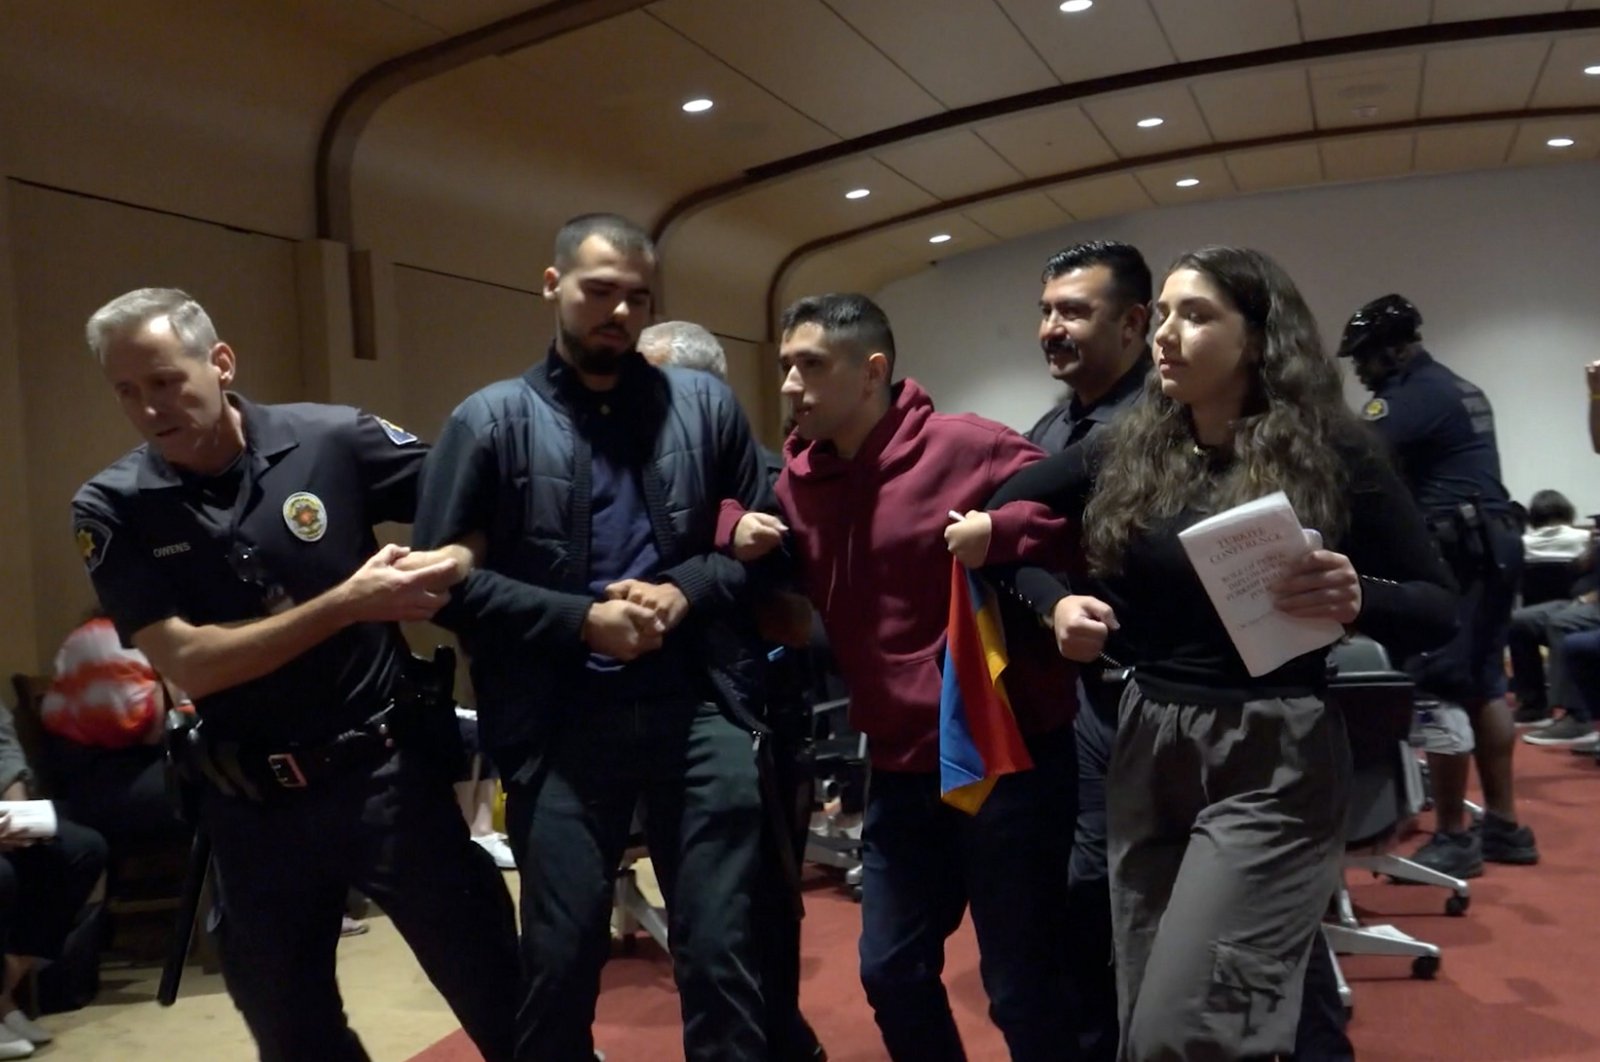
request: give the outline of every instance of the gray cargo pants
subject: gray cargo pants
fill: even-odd
[[[1124,1062],[1236,1060],[1293,1051],[1308,952],[1339,879],[1351,764],[1344,722],[1316,696],[1194,706],[1148,700],[1134,681],[1125,692],[1108,777],[1109,859]]]

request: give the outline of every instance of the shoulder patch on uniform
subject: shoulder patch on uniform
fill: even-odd
[[[289,530],[299,539],[306,542],[316,542],[324,536],[327,528],[327,515],[324,503],[314,494],[302,491],[291,494],[285,500],[282,507],[283,518]]]
[[[1370,421],[1383,419],[1389,412],[1389,406],[1386,400],[1379,398],[1373,398],[1363,407],[1362,414],[1363,418]]]
[[[397,446],[403,446],[417,441],[418,436],[381,417],[375,417],[377,422],[391,441]]]
[[[108,526],[99,520],[87,518],[79,518],[74,525],[74,534],[77,545],[87,570],[92,573],[102,563],[112,538],[112,533]]]

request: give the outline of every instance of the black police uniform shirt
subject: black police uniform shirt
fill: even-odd
[[[1092,433],[1111,424],[1137,401],[1153,364],[1152,354],[1147,348],[1136,361],[1095,404],[1081,403],[1075,393],[1046,413],[1027,433],[1027,439],[1049,454],[1059,453],[1088,437]]]
[[[1492,407],[1481,389],[1431,358],[1425,351],[1420,351],[1377,389],[1361,415],[1390,444],[1403,478],[1423,510],[1447,509],[1463,502],[1476,502],[1493,511],[1509,507],[1509,494],[1502,482]]]
[[[72,503],[75,536],[100,600],[128,645],[136,631],[174,616],[196,626],[252,621],[314,598],[344,581],[378,549],[373,526],[388,521],[409,523],[414,516],[418,478],[428,446],[393,424],[350,407],[318,404],[259,405],[229,393],[243,420],[247,449],[229,470],[208,478],[177,470],[146,445],[136,448],[80,487]],[[213,738],[235,740],[266,751],[290,745],[315,746],[364,721],[386,705],[404,646],[394,624],[362,623],[349,626],[268,675],[197,699],[196,706]]]

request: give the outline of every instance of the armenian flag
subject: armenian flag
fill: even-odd
[[[975,815],[1000,776],[1033,767],[1001,678],[1008,661],[998,602],[991,587],[959,562],[953,560],[951,596],[941,693],[939,745],[942,800]]]

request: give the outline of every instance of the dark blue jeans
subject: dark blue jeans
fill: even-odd
[[[1067,915],[1070,941],[1068,964],[1082,1062],[1112,1062],[1116,1058],[1119,1036],[1107,855],[1106,775],[1116,732],[1116,707],[1122,684],[1104,682],[1091,673],[1080,686],[1079,710],[1075,720],[1078,804],[1069,882]]]
[[[1600,704],[1600,629],[1564,634],[1558,648],[1566,667],[1570,697],[1564,706],[1576,719],[1587,722],[1595,719],[1595,707]]]
[[[862,934],[860,940],[861,978],[890,1057],[898,1062],[950,1062],[966,1058],[942,981],[944,943],[970,907],[980,950],[980,974],[990,1002],[989,1015],[1003,1033],[1014,1061],[1071,1060],[1077,1057],[1066,980],[1067,941],[1064,894],[1076,800],[1076,767],[1072,729],[1066,726],[1029,741],[1035,769],[1001,778],[975,817],[942,803],[936,773],[873,772],[864,819]]]
[[[518,1062],[593,1062],[592,1026],[602,967],[607,957],[613,885],[636,806],[643,800],[646,839],[668,909],[669,938],[683,1017],[684,1054],[688,1062],[765,1062],[764,1015],[750,928],[763,825],[753,735],[729,721],[715,705],[690,699],[592,701],[577,709],[544,751],[530,784],[507,784],[508,833],[522,874],[522,945],[525,985],[517,1020]]]

